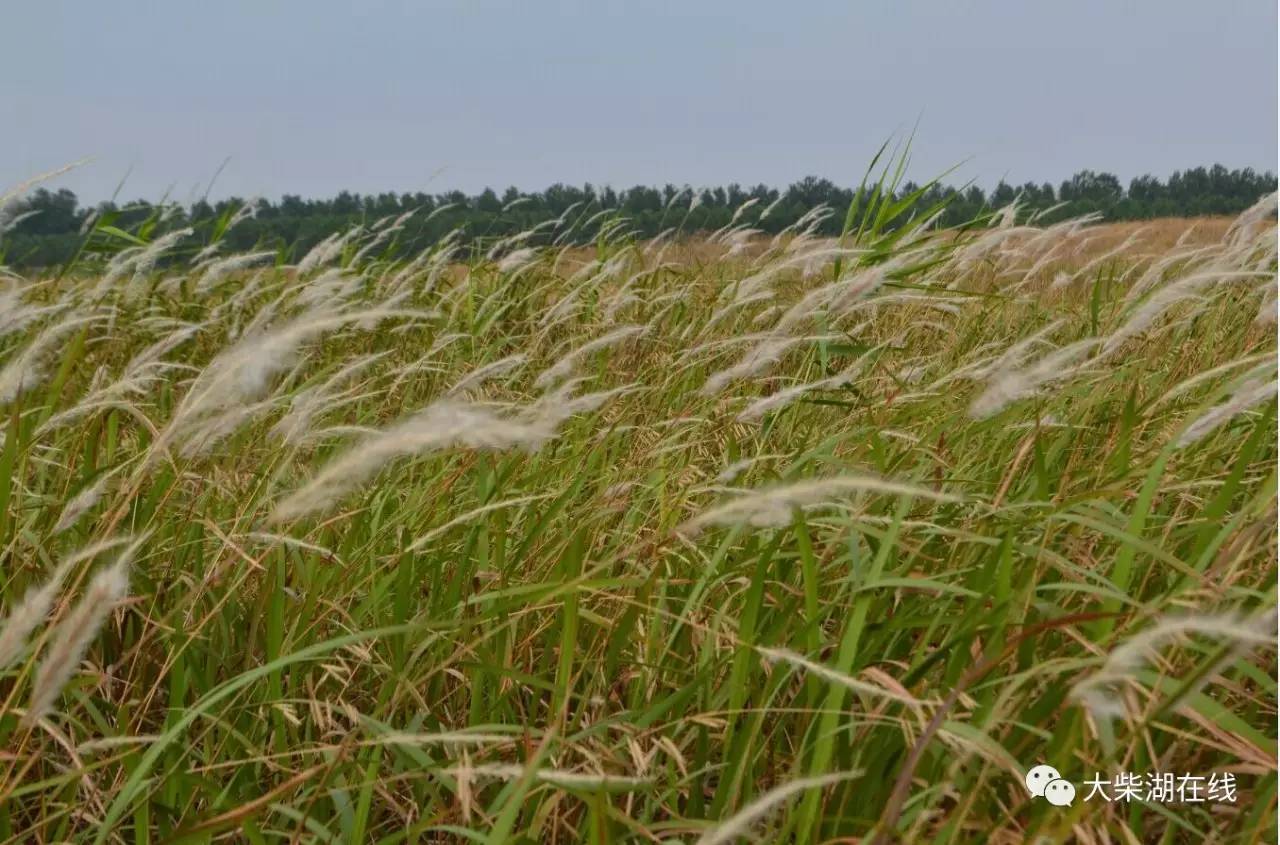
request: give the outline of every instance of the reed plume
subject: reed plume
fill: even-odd
[[[52,630],[50,645],[35,674],[30,701],[24,719],[29,725],[48,715],[54,702],[74,673],[92,641],[109,615],[124,598],[128,590],[128,571],[137,542],[119,556],[116,562],[95,574],[89,583],[82,598]]]

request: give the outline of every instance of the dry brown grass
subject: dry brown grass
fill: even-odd
[[[1206,246],[1219,243],[1234,218],[1229,216],[1205,216],[1188,218],[1172,217],[1149,220],[1102,223],[1087,226],[1063,239],[1062,260],[1051,263],[1045,269],[1053,272],[1074,270],[1103,255],[1122,246],[1131,237],[1135,241],[1116,255],[1116,259],[1143,259],[1167,255],[1179,242],[1188,247]],[[701,234],[671,242],[665,254],[671,262],[680,266],[707,267],[711,265],[724,265],[727,246],[709,241]],[[595,258],[593,247],[584,246],[567,250],[561,259],[567,269],[575,269]],[[771,238],[761,235],[740,256],[745,260],[758,257],[766,248]],[[943,236],[950,237],[954,234],[949,229]]]
[[[1129,221],[1098,224],[1084,228],[1076,239],[1081,243],[1075,256],[1083,263],[1122,245],[1128,239],[1135,236],[1137,241],[1120,254],[1138,256],[1167,255],[1181,239],[1184,246],[1196,247],[1219,243],[1234,218],[1225,216],[1187,218],[1161,218],[1145,221]]]

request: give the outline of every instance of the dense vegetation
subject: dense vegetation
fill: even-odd
[[[590,247],[532,246],[521,234],[468,254],[455,235],[405,261],[390,249],[404,222],[388,216],[279,264],[276,252],[236,254],[237,229],[262,222],[229,216],[200,239],[201,255],[165,264],[186,242],[147,221],[126,231],[99,217],[74,264],[60,272],[0,278],[0,841],[25,842],[707,842],[1226,842],[1276,839],[1276,417],[1274,196],[1227,226],[1149,254],[1074,222],[1028,227],[1007,213],[945,238],[923,225],[938,209],[891,203],[888,188],[833,241],[816,215],[775,238],[752,234],[749,220],[705,240],[638,241],[607,219]],[[1238,792],[1199,803],[1085,800],[1084,780],[1130,772],[1233,776]],[[1070,808],[1028,796],[1023,771],[1051,763],[1081,791]]]
[[[811,176],[780,191],[761,185],[749,189],[736,185],[699,191],[668,185],[661,189],[639,186],[626,190],[555,185],[540,193],[523,193],[512,187],[500,195],[489,189],[473,197],[460,192],[363,195],[344,192],[330,199],[306,199],[288,194],[276,203],[255,199],[256,213],[229,234],[229,245],[237,249],[270,248],[301,255],[328,236],[381,217],[416,212],[399,231],[395,245],[401,256],[417,252],[458,228],[470,240],[506,236],[563,218],[557,233],[580,223],[577,236],[594,236],[594,228],[582,226],[604,210],[626,215],[628,231],[649,238],[672,226],[685,233],[714,231],[729,225],[741,204],[754,199],[757,205],[744,217],[760,230],[774,235],[820,207],[844,212],[856,191]],[[1042,224],[1097,213],[1103,220],[1133,220],[1159,217],[1238,214],[1277,187],[1274,174],[1214,166],[1173,173],[1166,182],[1151,176],[1135,177],[1126,189],[1114,175],[1084,170],[1058,186],[1031,183],[1018,187],[1002,183],[988,194],[976,185],[960,189],[934,184],[926,186],[918,199],[928,207],[945,200],[941,223],[955,226],[1019,199],[1027,213],[1039,212]],[[159,211],[145,200],[123,205],[104,203],[94,209],[81,207],[73,192],[40,189],[14,210],[21,218],[10,233],[4,260],[17,267],[51,266],[69,261],[79,250],[86,221],[104,215],[124,228],[137,227]],[[245,205],[241,199],[165,209],[160,230],[195,226],[207,235],[224,217]],[[834,213],[818,224],[817,233],[836,234],[845,221]],[[914,195],[921,187],[907,182],[897,192],[898,199]]]

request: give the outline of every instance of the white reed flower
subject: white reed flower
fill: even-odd
[[[286,521],[306,515],[329,505],[372,476],[391,460],[458,447],[479,450],[495,450],[515,448],[536,449],[554,435],[554,427],[542,419],[521,420],[501,415],[487,408],[441,400],[418,413],[370,437],[328,463],[306,484],[278,504],[270,519],[276,522]]]
[[[752,402],[737,415],[737,420],[745,422],[754,422],[760,420],[766,413],[786,406],[805,394],[813,391],[834,389],[845,386],[857,376],[863,368],[867,356],[862,356],[853,365],[834,375],[811,382],[786,388]]]
[[[648,327],[640,325],[627,325],[615,329],[574,349],[564,355],[554,364],[539,374],[534,383],[537,388],[546,388],[572,375],[577,362],[594,352],[610,347],[627,339],[645,333]]]
[[[1071,696],[1090,709],[1096,718],[1109,719],[1123,717],[1126,709],[1117,688],[1136,681],[1138,673],[1164,645],[1192,634],[1206,636],[1232,643],[1241,648],[1259,645],[1275,645],[1276,623],[1275,609],[1249,615],[1237,613],[1201,614],[1168,617],[1122,643],[1112,651],[1098,671],[1076,683],[1071,691]]]
[[[192,458],[208,451],[223,440],[230,437],[245,424],[275,407],[279,401],[276,397],[270,397],[257,402],[237,404],[190,422],[184,430],[180,453],[183,457]]]
[[[786,456],[775,454],[768,454],[748,457],[734,462],[725,467],[716,475],[715,480],[721,484],[731,483],[743,473],[761,461],[781,458]]]
[[[348,272],[342,268],[331,268],[318,276],[295,285],[293,289],[297,291],[294,303],[308,310],[336,309],[342,303],[354,297],[365,283],[364,278],[357,274]]]
[[[42,382],[46,376],[45,367],[47,360],[62,349],[60,343],[65,336],[75,329],[101,319],[101,315],[89,315],[85,316],[69,315],[57,323],[47,327],[29,344],[0,369],[0,404],[12,401],[22,393],[33,388]]]
[[[1104,356],[1112,354],[1128,340],[1147,330],[1168,310],[1177,304],[1195,298],[1204,289],[1216,283],[1234,279],[1256,278],[1266,276],[1266,272],[1242,271],[1232,271],[1216,268],[1210,268],[1193,274],[1161,288],[1142,302],[1131,314],[1126,322],[1106,338],[1102,350]]]
[[[554,430],[575,416],[593,412],[610,400],[638,389],[638,385],[630,384],[608,390],[576,395],[573,392],[581,380],[574,380],[565,383],[542,397],[522,413],[522,418],[540,426]]]
[[[134,274],[130,287],[137,285],[152,271],[159,257],[175,246],[183,239],[193,234],[195,229],[185,228],[167,233],[157,238],[141,250],[134,258],[132,262]]]
[[[48,616],[60,586],[71,566],[78,561],[78,557],[70,557],[60,564],[43,584],[30,588],[6,616],[0,631],[0,669],[6,668],[22,654],[32,633]]]
[[[352,239],[358,236],[362,230],[357,227],[342,234],[334,233],[322,240],[306,254],[297,266],[297,273],[300,278],[335,259]]]
[[[937,702],[923,702],[904,689],[895,690],[862,681],[849,675],[808,659],[799,654],[784,648],[772,648],[756,646],[756,650],[770,661],[787,663],[835,685],[844,687],[860,695],[897,702],[909,706],[919,715],[924,704]]]
[[[414,318],[424,316],[421,312],[375,308],[342,313],[305,314],[276,329],[246,337],[218,355],[202,370],[179,405],[164,432],[153,448],[165,445],[174,437],[183,435],[217,418],[227,421],[221,414],[228,406],[251,403],[265,392],[276,376],[294,365],[300,345],[351,323],[402,317]],[[215,429],[225,434],[225,425],[215,423]],[[212,432],[205,430],[206,438]]]
[[[796,779],[784,783],[767,791],[749,803],[736,813],[703,833],[696,845],[723,845],[749,837],[751,828],[778,807],[800,794],[809,790],[822,788],[861,777],[864,773],[860,770],[854,770]]]
[[[82,598],[51,631],[51,643],[35,674],[31,697],[24,721],[30,725],[47,715],[57,697],[75,672],[92,641],[109,615],[128,592],[128,570],[140,539],[124,551],[112,565],[96,573],[89,583]]]
[[[446,391],[445,395],[449,397],[464,395],[479,388],[488,380],[506,374],[523,366],[527,360],[527,356],[521,353],[508,356],[475,369],[462,378]]]
[[[275,251],[262,251],[258,252],[235,255],[213,262],[205,269],[196,286],[196,294],[203,294],[214,289],[220,281],[236,273],[241,272],[276,256]]]
[[[158,360],[196,334],[203,327],[199,325],[184,325],[136,355],[130,361],[119,378],[108,384],[102,385],[105,370],[99,369],[85,396],[73,406],[57,413],[44,422],[37,430],[37,436],[41,436],[99,409],[111,407],[124,407],[128,397],[145,393],[146,386],[159,378],[158,374],[168,370],[179,369],[186,366]]]
[[[687,521],[678,528],[679,533],[693,536],[709,525],[726,525],[743,524],[754,527],[779,527],[789,524],[795,511],[836,504],[845,499],[865,494],[914,497],[941,502],[961,502],[959,497],[916,485],[888,480],[873,476],[847,475],[821,479],[812,479],[750,491],[710,509]]]
[[[1008,370],[994,373],[986,388],[972,403],[969,409],[969,415],[977,420],[991,416],[1014,402],[1037,394],[1047,386],[1073,376],[1092,359],[1081,361],[1096,349],[1100,341],[1096,338],[1086,338],[1058,349],[1026,368],[1019,370]]]
[[[64,307],[60,304],[38,306],[23,302],[23,290],[17,285],[13,285],[0,292],[0,338],[20,330],[44,316],[58,312]]]
[[[801,344],[825,339],[830,340],[840,339],[839,335],[824,335],[804,337],[769,336],[751,349],[734,365],[711,375],[700,389],[702,395],[711,396],[719,393],[732,382],[760,374],[780,362],[783,356],[794,347]]]
[[[1266,293],[1260,303],[1254,322],[1259,325],[1266,325],[1276,323],[1278,302],[1276,285],[1273,284],[1268,286]]]
[[[53,529],[53,533],[57,534],[70,528],[86,513],[98,503],[106,490],[113,474],[109,472],[103,474],[93,483],[82,490],[68,501],[60,515],[58,520]]]
[[[538,262],[539,256],[537,249],[530,247],[517,249],[508,254],[498,261],[497,268],[502,274],[513,274],[525,270]]]
[[[1212,431],[1254,406],[1276,398],[1278,385],[1275,376],[1257,375],[1247,380],[1235,389],[1227,400],[1210,408],[1187,426],[1177,438],[1176,445],[1180,448],[1184,448],[1202,439]]]
[[[42,183],[64,174],[86,163],[90,159],[82,159],[54,170],[39,174],[22,182],[0,194],[0,234],[4,233],[8,228],[14,225],[15,209],[21,197],[33,188]]]
[[[291,445],[300,444],[306,439],[314,420],[322,414],[348,403],[358,397],[344,397],[344,392],[336,390],[346,381],[375,362],[387,356],[389,351],[362,356],[347,364],[319,384],[301,389],[290,400],[289,409],[272,427],[270,434]]]
[[[539,768],[532,771],[534,780],[555,785],[582,789],[601,788],[636,788],[650,784],[651,779],[595,773]],[[439,774],[457,779],[488,778],[503,780],[518,780],[526,774],[526,768],[513,764],[479,764],[453,767],[439,770]]]

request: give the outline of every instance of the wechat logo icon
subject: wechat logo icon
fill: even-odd
[[[1030,769],[1026,774],[1024,780],[1026,786],[1031,795],[1036,798],[1044,798],[1053,805],[1063,807],[1071,805],[1075,799],[1076,791],[1074,785],[1063,779],[1057,769],[1048,765],[1041,764]]]

